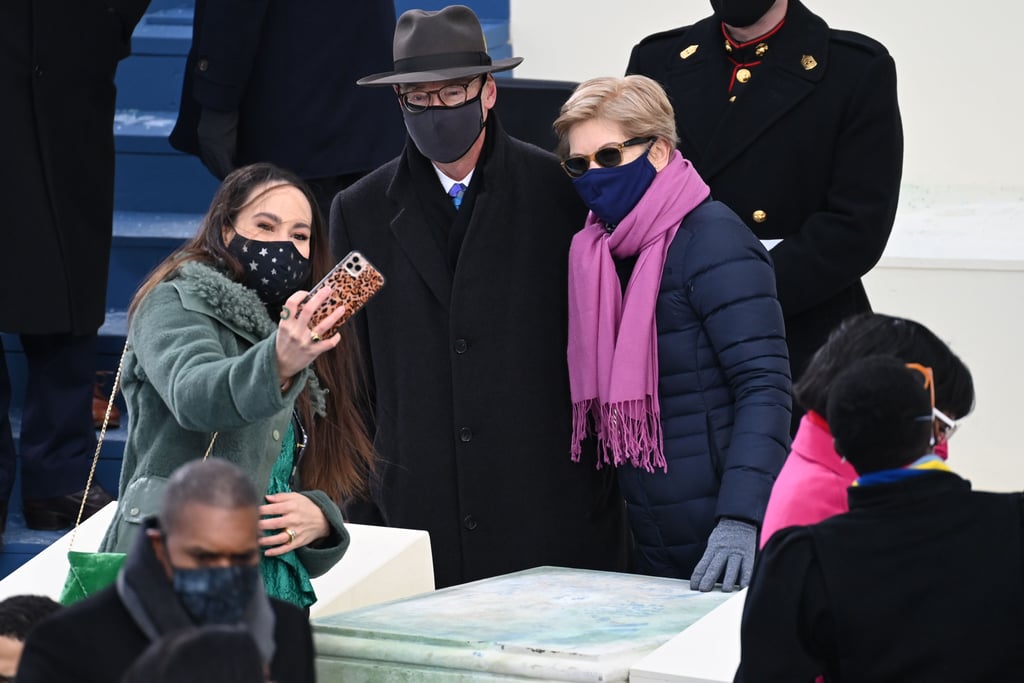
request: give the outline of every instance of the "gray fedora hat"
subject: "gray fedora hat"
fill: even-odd
[[[512,69],[521,63],[522,58],[514,57],[493,62],[487,53],[486,42],[479,20],[471,9],[462,5],[452,5],[437,11],[411,10],[404,12],[397,21],[393,46],[394,70],[367,76],[356,81],[359,86],[379,86],[409,83],[428,83]]]

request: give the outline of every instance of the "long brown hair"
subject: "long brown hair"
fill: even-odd
[[[351,328],[342,326],[341,341],[335,349],[319,356],[312,365],[322,386],[327,392],[327,415],[323,418],[314,415],[308,393],[304,390],[297,400],[296,409],[309,437],[307,451],[299,465],[303,488],[323,490],[337,501],[365,496],[367,480],[373,469],[373,447],[357,407],[356,397],[363,385],[358,379],[358,348]],[[172,276],[182,264],[193,261],[204,263],[216,268],[235,281],[241,281],[244,271],[240,262],[227,250],[223,234],[224,226],[233,226],[240,211],[259,196],[253,194],[284,183],[293,186],[304,194],[312,210],[310,253],[313,282],[318,281],[333,267],[325,224],[314,196],[306,184],[294,174],[267,163],[259,163],[237,169],[227,176],[215,194],[195,236],[184,244],[154,269],[136,293],[129,308],[130,317],[155,286]]]

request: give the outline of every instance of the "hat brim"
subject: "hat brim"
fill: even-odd
[[[498,60],[489,65],[481,65],[462,67],[456,67],[426,71],[405,72],[393,71],[369,75],[358,80],[356,84],[360,86],[383,86],[400,84],[425,83],[444,81],[482,74],[509,70],[516,67],[524,60],[520,56],[506,59]]]

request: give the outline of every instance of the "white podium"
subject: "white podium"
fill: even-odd
[[[348,552],[330,571],[312,581],[319,600],[310,609],[311,617],[319,617],[433,590],[434,584],[429,536],[425,531],[347,524],[352,541]],[[70,531],[0,582],[0,600],[13,595],[28,594],[44,595],[58,600],[68,569],[67,555],[72,535]],[[96,551],[116,509],[116,502],[112,502],[81,525],[75,540],[74,550]]]

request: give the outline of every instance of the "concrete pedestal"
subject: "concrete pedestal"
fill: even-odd
[[[630,666],[732,596],[718,592],[705,594],[689,591],[688,582],[615,573],[542,567],[438,591],[313,621],[319,680],[324,683],[439,682],[556,681],[628,681]]]
[[[352,540],[348,553],[327,574],[312,580],[319,599],[311,608],[311,616],[324,616],[359,607],[433,590],[432,562],[428,533],[422,531],[347,524]],[[70,531],[0,582],[0,599],[21,594],[44,595],[58,600],[68,569],[67,554],[72,536]],[[112,502],[80,526],[74,544],[74,549],[87,552],[97,550],[116,509],[116,502]]]

